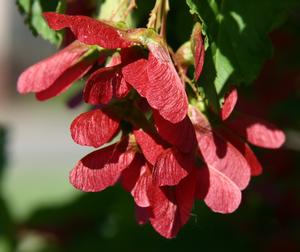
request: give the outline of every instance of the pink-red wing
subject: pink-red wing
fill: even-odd
[[[155,164],[158,157],[165,149],[165,143],[164,143],[159,139],[142,130],[143,129],[138,129],[140,130],[134,130],[134,135],[139,146],[140,147],[143,154],[149,163],[153,165]]]
[[[124,48],[129,47],[133,45],[133,43],[125,38],[126,32],[110,25],[92,18],[85,16],[79,16],[75,15],[73,16],[55,13],[49,12],[43,14],[50,28],[54,30],[60,30],[64,28],[70,28],[70,29],[78,40],[86,44],[91,45],[98,45],[105,48],[109,49]]]
[[[285,141],[285,136],[284,132],[272,124],[263,120],[254,117],[239,113],[234,116],[234,118],[230,119],[226,124],[249,142],[254,145],[265,148],[275,149],[281,147]]]
[[[184,88],[184,86],[179,77],[168,53],[162,46],[150,44],[148,49],[150,50],[148,59],[139,59],[130,63],[123,67],[122,72],[126,82],[133,86],[141,96],[146,98],[150,106],[158,111],[162,117],[171,122],[176,123],[184,119],[187,113],[187,109],[188,105],[187,98]]]
[[[147,66],[148,62],[147,59],[142,58],[126,65],[122,68],[122,73],[126,81],[127,82],[136,89],[139,94],[143,97],[144,97],[149,101],[147,98],[147,91],[148,87],[150,84],[147,72]]]
[[[223,105],[221,109],[221,118],[223,121],[227,119],[231,114],[237,102],[238,98],[238,94],[236,89],[234,87],[233,89],[229,91],[229,93],[225,96]]]
[[[136,204],[140,207],[149,207],[150,205],[148,195],[148,191],[152,184],[152,178],[151,169],[149,165],[143,157],[142,155],[136,154],[135,160],[131,164],[129,167],[122,172],[121,182],[123,187],[129,192],[130,192],[133,197]]]
[[[158,186],[171,186],[176,185],[184,178],[188,175],[191,169],[191,165],[192,161],[175,148],[169,148],[163,152],[160,156],[158,156],[157,160],[154,166],[153,175],[153,182]]]
[[[160,115],[169,121],[173,123],[177,123],[183,120],[187,113],[188,107],[188,103],[187,96],[185,92],[185,88],[174,66],[167,50],[167,49],[157,44],[152,43],[148,45],[149,51],[150,49],[147,67],[147,72],[149,80],[149,85],[147,85],[146,97],[151,107],[159,111]]]
[[[82,60],[72,67],[64,72],[63,75],[58,78],[53,84],[53,85],[46,89],[37,93],[36,94],[36,98],[41,101],[44,101],[51,98],[56,96],[64,92],[71,87],[74,83],[76,81],[82,78],[91,68],[94,62],[93,60]]]
[[[145,164],[145,160],[141,154],[137,153],[136,154],[134,159],[131,163],[129,167],[122,171],[122,175],[120,181],[122,186],[127,192],[131,192],[135,186],[136,183],[140,176],[142,166]]]
[[[83,113],[76,118],[72,123],[70,127],[72,137],[75,142],[81,145],[88,146],[99,147],[108,142],[115,136],[119,129],[119,121],[113,118],[109,115],[103,112],[99,109],[98,109]]]
[[[149,194],[152,213],[152,216],[149,217],[151,224],[156,231],[160,234],[166,238],[174,238],[182,227],[182,226],[186,224],[189,219],[191,210],[193,206],[195,194],[195,185],[196,181],[195,176],[191,175],[182,180],[178,186],[174,187],[153,187],[151,192]]]
[[[76,65],[79,61],[82,56],[88,51],[89,47],[78,41],[76,41],[71,44],[62,50],[50,57],[30,67],[23,72],[19,78],[17,88],[20,93],[36,92],[40,92],[49,88],[58,82],[63,82],[59,79],[64,79],[64,82],[72,82],[77,79],[81,77],[83,72],[86,72],[86,69],[89,68],[90,64],[83,64]],[[64,84],[65,87],[69,84]]]
[[[201,154],[205,162],[209,167],[213,167],[222,173],[236,184],[240,189],[244,189],[248,184],[251,176],[250,172],[250,168],[245,158],[230,142],[225,139],[217,132],[212,129],[208,121],[202,113],[192,106],[191,109],[190,118],[194,125],[196,131],[196,135],[198,142],[198,146]]]
[[[197,170],[196,198],[203,200],[206,204],[212,211],[225,214],[234,212],[240,204],[241,200],[241,191],[233,181],[212,166],[208,166]]]
[[[218,131],[219,132],[241,152],[247,161],[251,169],[251,175],[253,176],[257,176],[261,174],[263,169],[259,161],[256,156],[247,143],[238,136],[231,132],[229,130],[222,127],[217,129]]]
[[[201,28],[198,26],[199,27],[195,27],[193,32],[193,36],[192,38],[194,42],[194,60],[195,72],[194,77],[195,75],[195,80],[198,80],[202,71],[204,63],[205,51],[204,43],[201,32]]]
[[[131,191],[131,193],[134,199],[136,204],[141,207],[149,207],[150,205],[149,197],[148,196],[148,192],[149,188],[153,186],[152,183],[152,176],[151,171],[147,163],[146,163],[141,167],[140,171],[140,175],[134,187]]]
[[[70,182],[74,187],[83,191],[90,192],[94,192],[101,191],[115,184],[119,178],[123,170],[129,166],[133,160],[136,153],[128,143],[128,139],[123,139],[122,142],[118,143],[102,149],[100,149],[89,154],[79,161],[73,169],[70,174]]]
[[[117,66],[113,66],[111,67],[107,67],[101,68],[93,73],[89,78],[84,89],[84,99],[87,103],[95,105],[102,104],[107,104],[112,99],[114,90],[114,86],[119,82],[121,81],[121,76],[119,76],[119,67]]]
[[[197,144],[197,143],[194,126],[187,115],[181,122],[177,123],[171,123],[163,118],[157,111],[154,111],[153,114],[154,119],[156,128],[160,136],[166,141],[175,146],[182,151],[186,153],[188,153],[192,152],[195,148]]]
[[[120,81],[118,81],[115,83],[114,90],[114,96],[117,98],[123,98],[130,92],[131,88],[131,87],[122,76]]]

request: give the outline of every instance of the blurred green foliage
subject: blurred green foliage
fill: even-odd
[[[37,0],[17,0],[16,2],[18,6],[20,11],[25,17],[25,22],[30,28],[34,35],[40,35],[44,39],[57,46],[61,45],[63,38],[63,33],[60,31],[54,31],[49,28],[42,15],[43,12],[56,11],[60,13],[64,13],[66,1],[64,0],[53,0],[49,1]]]
[[[5,129],[1,127],[0,128],[0,252],[3,248],[3,250],[12,251],[15,246],[16,242],[14,234],[14,224],[12,218],[12,217],[8,208],[5,200],[2,194],[3,189],[2,184],[4,170],[6,163],[7,154],[6,151],[6,142],[7,138]]]
[[[1,126],[0,128],[0,180],[1,180],[4,167],[6,160],[6,155],[4,146],[5,146],[6,139],[6,135],[5,131]]]

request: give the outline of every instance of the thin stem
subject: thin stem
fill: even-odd
[[[162,12],[162,16],[161,27],[160,34],[165,40],[166,36],[166,32],[167,18],[168,13],[170,9],[169,4],[169,0],[163,0],[163,2],[162,7],[163,5]]]
[[[155,5],[150,14],[149,20],[148,21],[147,28],[151,28],[156,30],[156,32],[158,27],[157,19],[158,21],[158,16],[160,11],[159,11],[161,7],[162,1],[163,0],[156,0],[156,1]]]
[[[126,20],[129,14],[130,14],[133,9],[137,8],[136,0],[131,0],[129,5],[125,13],[124,14],[124,20]]]

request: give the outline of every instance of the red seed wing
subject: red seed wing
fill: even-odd
[[[130,192],[133,197],[136,204],[140,207],[149,207],[150,205],[148,195],[148,191],[152,184],[152,178],[151,169],[149,165],[145,160],[142,155],[136,154],[135,160],[134,160],[129,167],[122,172],[121,182],[123,187],[129,192]]]
[[[94,192],[101,191],[115,184],[119,178],[123,170],[129,166],[133,160],[135,155],[135,152],[128,143],[128,139],[123,139],[123,141],[117,144],[112,145],[106,148],[100,149],[89,154],[79,161],[73,169],[70,174],[70,182],[74,187],[83,191],[90,192]]]
[[[143,154],[149,163],[153,165],[155,164],[158,157],[165,149],[165,143],[164,143],[159,139],[158,138],[151,135],[141,129],[137,130],[134,130],[134,135],[138,144],[139,145],[141,149]]]
[[[140,176],[141,171],[141,167],[145,164],[145,160],[141,154],[136,153],[134,160],[131,163],[129,167],[122,171],[122,175],[120,181],[122,186],[127,192],[131,192],[132,191]]]
[[[221,118],[223,121],[227,119],[231,114],[237,102],[238,98],[238,94],[236,89],[235,88],[231,90],[230,91],[226,96],[225,96],[223,105],[221,109]]]
[[[87,103],[95,105],[102,104],[107,104],[112,99],[114,90],[114,85],[122,80],[118,74],[119,69],[116,65],[111,67],[107,67],[101,68],[93,73],[89,78],[86,83],[84,90],[84,99]]]
[[[129,47],[134,44],[125,38],[126,32],[122,30],[116,28],[103,22],[97,20],[86,16],[72,16],[61,14],[48,12],[43,14],[50,28],[54,30],[60,30],[64,28],[70,28],[70,29],[78,40],[86,44],[91,45],[98,45],[105,48],[109,49],[124,48]]]
[[[204,201],[209,208],[215,212],[224,213],[232,213],[237,209],[240,204],[241,200],[241,191],[233,181],[225,175],[218,170],[210,166],[197,170],[197,174],[196,197],[201,200],[204,199]]]
[[[21,75],[18,80],[17,88],[20,93],[36,92],[40,92],[49,88],[58,82],[62,82],[60,78],[69,83],[80,78],[89,68],[91,64],[85,64],[83,63],[78,66],[76,64],[83,55],[87,52],[89,48],[85,45],[79,42],[80,41],[76,41],[71,44],[62,50],[50,57],[30,67],[24,71]],[[64,84],[65,87],[69,84]]]
[[[150,199],[152,214],[149,219],[154,229],[160,234],[166,238],[174,238],[177,234],[183,225],[185,225],[189,219],[191,210],[193,206],[194,201],[195,189],[195,185],[196,181],[195,176],[189,176],[184,179],[181,182],[178,186],[174,187],[162,187],[164,188],[154,187],[150,194]]]
[[[170,122],[175,123],[179,122],[184,119],[187,113],[188,108],[188,104],[187,95],[186,96],[184,85],[180,79],[167,50],[163,47],[159,45],[155,44],[149,44],[148,47],[150,51],[148,61],[147,68],[147,72],[149,80],[149,85],[147,85],[146,97],[151,107],[159,111],[160,115]]]
[[[134,199],[136,204],[141,207],[149,207],[150,205],[150,203],[148,193],[149,188],[152,187],[152,176],[151,171],[147,163],[146,163],[141,167],[140,171],[140,175],[134,187],[131,191],[131,193]]]
[[[133,62],[128,64],[122,68],[122,73],[126,81],[127,82],[134,87],[141,96],[146,98],[147,100],[147,88],[150,84],[149,79],[147,73],[147,66],[148,62],[147,59],[142,58]]]
[[[182,151],[186,153],[188,153],[192,152],[195,148],[197,144],[197,143],[194,126],[187,115],[183,120],[178,123],[171,123],[160,116],[158,112],[154,110],[153,115],[154,119],[156,128],[160,136],[166,141],[175,146]]]
[[[198,80],[202,71],[204,63],[205,51],[204,43],[201,32],[201,28],[200,26],[196,24],[196,25],[194,28],[192,37],[194,45],[194,57],[195,75],[194,73],[195,80]]]
[[[75,142],[81,145],[88,146],[99,147],[108,142],[113,138],[119,129],[119,121],[113,118],[109,115],[103,112],[99,109],[98,109],[83,113],[76,118],[72,123],[70,127],[72,137]]]
[[[141,96],[146,98],[150,106],[155,109],[167,120],[174,123],[181,121],[186,116],[188,103],[187,102],[187,97],[184,88],[184,86],[179,77],[168,53],[165,48],[159,45],[150,44],[149,47],[150,52],[149,55],[148,60],[142,58],[132,62],[123,67],[122,72],[126,82],[133,86]]]
[[[123,76],[122,76],[120,81],[118,81],[115,83],[114,92],[114,96],[117,98],[123,98],[130,92],[131,88],[130,86],[126,81]]]
[[[254,145],[265,148],[275,149],[281,147],[285,141],[285,136],[284,132],[272,124],[263,120],[254,117],[239,113],[235,115],[236,116],[227,122],[226,122],[229,127],[235,131],[249,142]]]
[[[195,108],[190,108],[194,111],[189,115],[194,125],[196,131],[196,135],[200,152],[204,160],[209,167],[213,167],[230,179],[241,189],[245,189],[248,184],[250,179],[250,168],[246,160],[243,156],[230,142],[217,132],[212,129],[208,121],[202,113]]]
[[[191,161],[184,155],[174,148],[170,148],[166,150],[158,157],[154,167],[153,174],[153,181],[155,185],[162,186],[171,186],[176,185],[184,178],[188,175],[191,168]]]
[[[48,88],[47,89],[40,92],[36,93],[36,98],[41,101],[44,101],[54,97],[64,92],[71,87],[74,82],[82,78],[91,68],[94,62],[93,60],[82,60],[75,65],[73,66],[69,69],[53,83],[53,85]]]
[[[247,161],[251,169],[251,175],[253,176],[257,176],[261,174],[263,169],[259,161],[256,156],[247,143],[238,136],[231,132],[229,130],[222,127],[223,128],[218,128],[218,131],[228,139],[243,155]]]

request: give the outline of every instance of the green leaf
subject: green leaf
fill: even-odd
[[[63,32],[59,31],[54,31],[50,29],[42,16],[43,12],[51,11],[61,13],[65,12],[66,0],[54,0],[50,1],[38,0],[17,0],[17,4],[21,13],[25,16],[25,22],[29,27],[32,31],[34,35],[40,35],[43,39],[47,40],[56,46],[60,45],[63,39]]]
[[[297,5],[298,0],[253,0],[249,1],[233,0],[186,0],[191,14],[196,16],[202,22],[203,28],[203,33],[207,36],[209,45],[207,57],[212,57],[213,64],[211,65],[214,69],[205,68],[203,75],[215,75],[206,78],[212,80],[212,83],[205,83],[213,85],[218,95],[222,92],[224,87],[227,82],[244,83],[249,83],[255,79],[259,72],[265,60],[271,56],[272,52],[271,44],[268,33],[281,23],[288,12]]]

